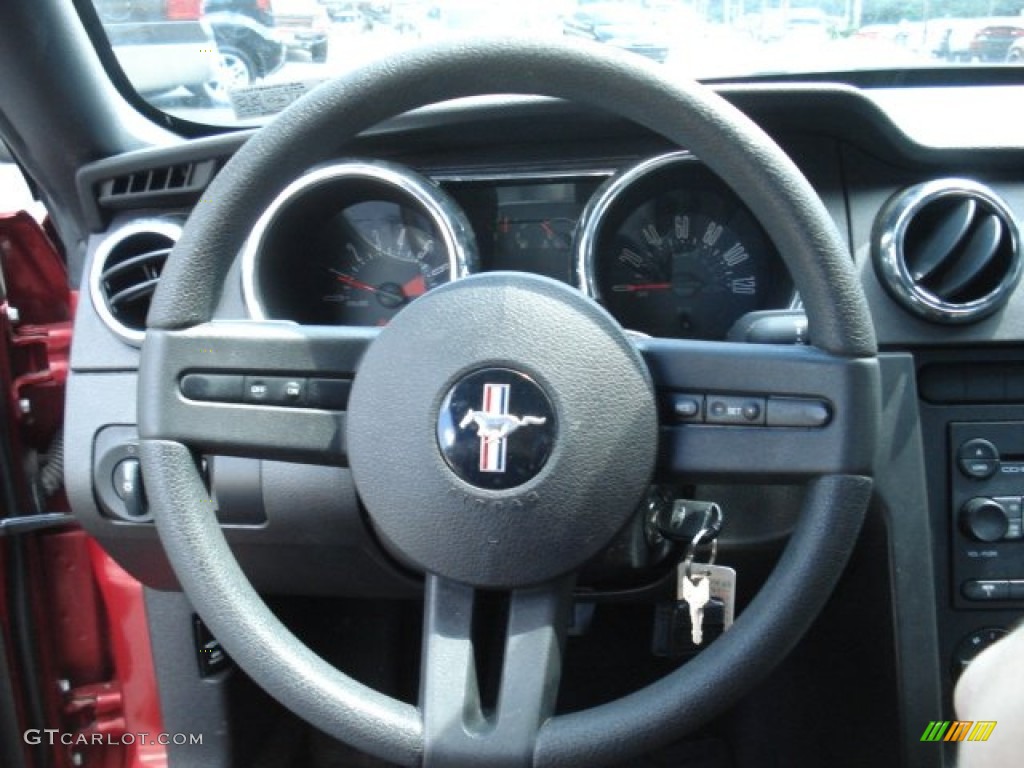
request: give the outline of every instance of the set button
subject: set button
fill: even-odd
[[[707,397],[706,422],[713,424],[740,425],[759,425],[764,424],[765,398],[736,397],[712,395]]]

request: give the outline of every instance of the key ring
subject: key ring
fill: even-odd
[[[705,513],[705,519],[701,527],[687,546],[683,561],[683,567],[686,578],[692,580],[691,568],[698,548],[710,541],[711,549],[708,565],[714,564],[717,556],[717,538],[721,530],[723,515],[720,507],[712,502]]]

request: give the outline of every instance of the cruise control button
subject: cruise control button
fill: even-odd
[[[221,374],[189,373],[181,379],[180,388],[182,393],[185,397],[193,400],[217,402],[241,402],[243,397],[243,389],[244,377],[239,375]]]
[[[301,404],[305,397],[306,383],[305,379],[289,379],[282,382],[279,391],[282,403],[292,405],[296,405]]]
[[[765,423],[765,398],[738,397],[709,395],[707,400],[706,419],[707,423],[727,425],[760,425]]]
[[[969,600],[975,600],[984,601],[1009,599],[1009,582],[1005,580],[970,580],[963,583],[962,588],[962,595]]]
[[[784,427],[795,427],[816,428],[826,426],[830,419],[830,412],[825,402],[817,400],[794,398],[769,398],[766,407],[766,422],[767,426]]]
[[[258,403],[269,402],[270,394],[270,390],[269,379],[262,377],[246,377],[244,388],[244,398],[245,402],[253,402]]]
[[[700,421],[703,408],[703,396],[686,394],[672,394],[669,400],[672,417],[678,421]]]
[[[352,383],[348,380],[336,379],[324,379],[314,378],[308,380],[307,393],[307,403],[309,407],[341,411],[346,410]]]
[[[307,382],[305,378],[285,377],[265,377],[251,376],[245,378],[244,401],[248,403],[257,403],[273,405],[296,406],[305,404],[306,398]]]

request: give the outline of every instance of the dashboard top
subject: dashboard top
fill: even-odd
[[[1024,185],[1020,185],[1021,142],[1013,143],[1007,109],[1009,85],[863,89],[827,83],[715,85],[718,92],[748,114],[787,151],[814,186],[849,245],[863,278],[881,344],[890,348],[1024,339],[1024,306],[1011,300],[1005,310],[982,322],[950,330],[915,317],[895,302],[876,277],[871,262],[873,229],[878,212],[891,197],[916,184],[937,179],[965,177],[990,185],[1018,218],[1024,207]],[[475,193],[487,188],[494,210],[469,212],[484,269],[521,268],[565,274],[565,280],[587,287],[571,257],[564,265],[537,261],[539,250],[526,248],[527,264],[507,261],[509,237],[528,235],[531,225],[548,245],[567,242],[600,183],[644,160],[678,149],[655,135],[624,120],[565,102],[531,97],[483,97],[431,106],[390,120],[337,150],[338,158],[370,158],[399,164],[429,179],[464,207],[478,209]],[[243,131],[132,152],[83,166],[78,177],[79,190],[95,233],[93,250],[111,233],[142,217],[184,217],[201,196],[207,182],[251,133]],[[773,288],[771,301],[752,309],[784,309],[795,305],[796,298],[783,287]],[[180,167],[186,183],[153,188],[148,180],[172,176]],[[240,289],[237,296],[225,296],[226,312],[246,312]],[[102,367],[101,355],[78,353],[73,363]],[[114,367],[134,366],[134,353],[114,352]],[[540,211],[529,195],[563,196]],[[71,274],[81,276],[86,254],[71,260]],[[959,99],[970,105],[951,119],[949,105]],[[666,281],[633,279],[615,285],[659,284]],[[500,232],[502,212],[506,215],[507,232]],[[633,235],[643,239],[643,226],[636,226]]]

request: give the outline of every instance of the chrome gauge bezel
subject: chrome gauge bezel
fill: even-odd
[[[642,179],[669,166],[692,163],[696,166],[699,162],[693,154],[684,150],[677,150],[643,160],[610,178],[598,189],[585,206],[577,225],[574,245],[575,285],[589,297],[598,301],[602,301],[598,285],[596,268],[597,246],[602,229],[612,208],[624,194]]]
[[[588,297],[608,306],[600,287],[599,249],[609,222],[619,214],[617,207],[642,184],[662,173],[672,174],[680,169],[683,173],[710,173],[707,167],[693,154],[686,150],[675,150],[642,159],[606,180],[595,192],[584,208],[575,231],[573,247],[573,283]],[[789,290],[785,297],[779,296],[780,305],[767,309],[792,310],[802,309],[802,301],[789,276]],[[748,211],[750,218],[761,230],[766,242],[770,245],[770,239],[753,213]],[[738,204],[745,207],[739,197],[719,180],[722,190],[735,198]],[[650,334],[636,329],[628,329],[646,336]]]
[[[435,183],[407,167],[384,161],[351,159],[312,169],[288,185],[273,201],[261,215],[243,247],[241,261],[242,292],[246,311],[254,320],[290,319],[271,317],[267,311],[259,275],[259,260],[264,257],[264,246],[268,236],[283,214],[313,191],[328,186],[338,186],[340,191],[369,184],[386,187],[428,219],[435,228],[446,251],[449,268],[449,282],[465,277],[478,270],[478,254],[473,230],[461,208]]]

